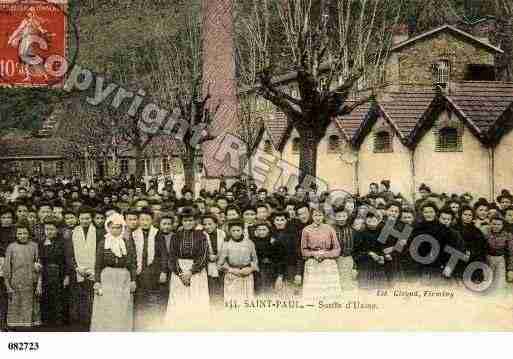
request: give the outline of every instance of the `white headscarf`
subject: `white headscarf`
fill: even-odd
[[[105,238],[105,250],[110,249],[116,257],[120,258],[128,253],[127,252],[126,247],[124,239],[124,233],[126,230],[126,223],[122,215],[116,212],[107,218],[105,224],[106,233]],[[121,225],[123,229],[121,234],[115,238],[111,232],[110,225]]]

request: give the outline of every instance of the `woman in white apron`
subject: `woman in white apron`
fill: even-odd
[[[336,232],[330,225],[323,223],[324,219],[324,213],[319,209],[312,209],[312,215],[313,223],[307,226],[303,229],[301,241],[301,251],[305,261],[303,288],[303,297],[308,300],[329,299],[333,300],[340,298],[342,292],[340,283],[337,263],[336,258],[340,256],[341,248],[336,236]]]
[[[209,298],[207,268],[208,260],[208,243],[207,236],[204,231],[195,229],[196,225],[194,212],[192,208],[185,207],[182,211],[181,216],[181,229],[178,230],[175,236],[170,243],[169,257],[170,287],[170,294],[167,308],[166,321],[167,325],[173,325],[180,319],[187,319],[188,314],[193,314],[197,318],[209,313]]]
[[[135,248],[132,241],[125,236],[126,224],[122,215],[115,213],[105,221],[106,237],[98,243],[95,271],[95,294],[91,326],[91,331],[133,331],[133,294],[136,288],[135,282],[136,270]]]

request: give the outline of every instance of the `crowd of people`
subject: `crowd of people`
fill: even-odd
[[[306,189],[298,185],[291,194],[286,186],[273,192],[257,187],[251,179],[242,179],[229,186],[223,181],[216,192],[202,190],[196,194],[184,187],[178,195],[169,179],[160,184],[153,180],[147,185],[135,179],[97,178],[90,187],[73,178],[22,177],[14,180],[3,178],[0,183],[0,330],[96,331],[151,330],[173,322],[181,313],[190,310],[199,313],[221,308],[228,302],[267,298],[337,299],[354,290],[373,290],[401,284],[423,284],[429,286],[460,285],[468,263],[483,262],[493,271],[494,290],[513,291],[513,195],[504,189],[495,202],[465,194],[435,194],[424,184],[420,186],[418,199],[412,204],[400,194],[393,193],[388,180],[372,183],[366,196],[348,195],[332,204],[328,193],[317,193],[315,186]],[[465,256],[455,263],[448,252],[441,250],[432,255],[433,243],[416,243],[413,239],[428,234],[443,248],[450,246]],[[471,281],[478,284],[488,279],[486,270],[472,270]],[[383,241],[383,231],[392,229],[394,233],[407,233],[407,237],[389,235]],[[432,256],[431,260],[417,261],[414,252],[424,259]]]

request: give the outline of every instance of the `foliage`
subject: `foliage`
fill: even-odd
[[[51,114],[55,103],[59,102],[65,95],[61,91],[38,88],[0,88],[0,137],[13,130],[20,130],[28,132],[35,132],[40,128],[42,120]]]

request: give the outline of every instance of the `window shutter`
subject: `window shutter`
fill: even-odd
[[[340,141],[338,136],[336,135],[330,135],[328,139],[328,152],[331,153],[335,153],[339,151],[340,145]]]
[[[120,169],[122,174],[126,174],[128,173],[128,169],[129,165],[128,159],[121,159],[120,164]]]
[[[292,142],[292,152],[296,154],[298,154],[300,151],[300,141],[299,137],[295,137]]]
[[[434,132],[436,140],[435,145],[435,152],[460,152],[463,150],[462,141],[462,130],[457,128],[449,127],[443,128],[435,128]]]
[[[264,143],[264,151],[265,153],[272,154],[273,150],[272,144],[271,144],[270,140],[266,140]]]
[[[393,152],[392,141],[392,137],[390,133],[389,132],[381,131],[383,132],[378,132],[374,134],[374,153],[389,153]]]

